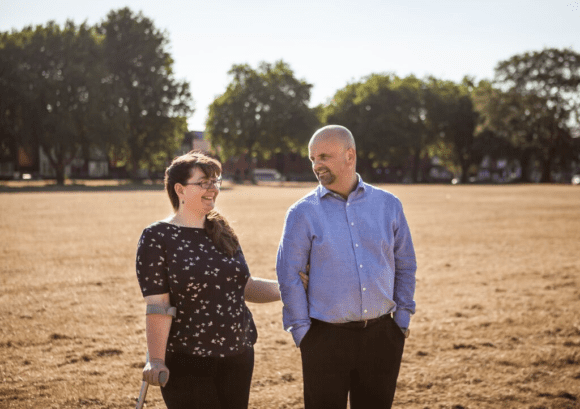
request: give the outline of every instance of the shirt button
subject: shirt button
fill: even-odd
[[[365,313],[369,312],[365,309],[364,312]]]
[[[363,291],[366,291],[366,288],[363,288]]]
[[[357,247],[359,247],[358,243],[354,245]]]
[[[364,265],[360,264],[359,267],[362,268],[363,266]]]
[[[354,226],[354,222],[351,222],[351,226]]]
[[[350,203],[347,203],[347,206],[350,206]]]

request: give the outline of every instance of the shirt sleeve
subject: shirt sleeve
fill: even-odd
[[[136,271],[137,277],[143,296],[156,295],[170,292],[168,276],[167,254],[165,244],[161,237],[148,228],[143,231],[139,241],[136,258]]]
[[[283,305],[283,323],[285,331],[291,331],[295,343],[297,347],[310,327],[311,322],[309,316],[307,295],[299,275],[300,271],[305,271],[309,258],[312,238],[310,234],[309,223],[305,216],[295,208],[291,208],[286,215],[282,236],[278,250],[276,267]]]
[[[398,213],[395,234],[395,244],[394,248],[395,268],[394,299],[397,305],[397,309],[394,314],[394,321],[402,328],[408,328],[411,315],[415,313],[415,305],[414,297],[416,282],[416,257],[409,227],[400,202],[398,202]]]

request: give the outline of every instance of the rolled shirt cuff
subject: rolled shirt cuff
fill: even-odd
[[[396,310],[393,317],[394,320],[400,328],[409,328],[410,321],[411,315],[409,311],[402,309],[400,310]]]
[[[291,329],[291,333],[293,337],[296,347],[299,347],[302,340],[310,328],[310,325],[302,325],[304,326],[294,327]]]

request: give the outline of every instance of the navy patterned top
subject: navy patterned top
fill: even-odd
[[[136,260],[137,276],[143,296],[155,295],[169,293],[171,305],[176,307],[177,315],[172,323],[168,340],[166,353],[183,353],[201,356],[223,357],[239,354],[256,342],[257,332],[252,316],[244,300],[244,290],[250,275],[249,270],[241,249],[232,258],[219,250],[202,228],[180,227],[161,221],[152,224],[144,230],[139,241]]]

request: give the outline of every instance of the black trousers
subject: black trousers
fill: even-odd
[[[165,387],[160,388],[163,398],[168,409],[247,409],[254,363],[254,348],[249,348],[242,354],[224,358],[206,357],[200,357],[183,354],[174,354],[166,356],[166,364],[170,372],[169,380]]]
[[[347,328],[312,319],[312,325],[300,344],[302,357],[305,409],[345,409],[347,405],[347,397],[350,391],[350,409],[388,409],[392,406],[405,340],[403,333],[390,316],[366,328]]]

